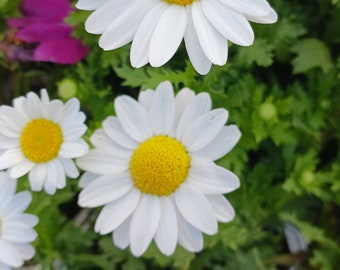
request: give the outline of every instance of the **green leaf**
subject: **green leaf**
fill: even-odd
[[[238,57],[240,62],[245,64],[249,66],[255,63],[259,66],[267,67],[271,65],[273,62],[273,48],[274,48],[272,44],[268,43],[268,41],[263,39],[256,39],[253,45],[248,47],[240,48],[239,49],[239,53]]]
[[[292,61],[293,67],[293,73],[296,74],[301,73],[305,73],[310,70],[314,68],[320,68],[326,73],[333,67],[333,63],[330,56],[329,48],[321,41],[317,39],[312,38],[308,38],[301,41],[291,48],[291,51],[297,55]]]

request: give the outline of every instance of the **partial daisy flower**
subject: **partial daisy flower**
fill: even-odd
[[[75,98],[71,99],[64,105],[59,99],[50,101],[47,91],[44,88],[41,92],[41,98],[33,92],[29,92],[26,97],[20,97],[15,99],[12,106],[0,106],[0,150],[4,151],[0,158],[0,170],[9,169],[11,178],[19,178],[29,172],[28,178],[32,191],[40,191],[43,189],[49,194],[54,194],[56,190],[64,188],[66,184],[66,176],[73,178],[78,177],[79,173],[72,159],[84,155],[88,150],[88,145],[81,137],[87,129],[86,125],[84,124],[85,114],[79,111],[80,107],[79,101]]]
[[[31,194],[27,191],[16,193],[16,179],[10,178],[7,172],[1,171],[0,174],[0,251],[0,270],[8,270],[22,266],[25,260],[29,260],[33,258],[35,250],[30,243],[36,239],[37,233],[32,229],[38,222],[37,216],[31,214],[23,213],[29,205],[32,199]]]
[[[213,64],[222,66],[226,64],[228,53],[228,40],[242,46],[248,46],[254,43],[254,34],[249,21],[259,23],[273,23],[277,21],[277,14],[266,0],[136,0],[100,0],[96,1],[88,0],[79,0],[76,7],[85,10],[95,10],[86,21],[85,26],[87,32],[100,35],[99,46],[106,50],[112,50],[125,45],[132,41],[130,56],[132,66],[141,67],[149,63],[154,67],[160,67],[170,60],[175,53],[184,38],[185,46],[192,64],[198,73],[207,74]]]
[[[104,206],[96,220],[95,231],[101,234],[112,233],[114,243],[122,249],[129,246],[135,257],[143,254],[153,239],[162,253],[169,256],[173,253],[178,243],[191,252],[199,252],[203,247],[203,233],[211,235],[217,233],[218,222],[230,222],[234,216],[233,208],[223,194],[237,189],[240,185],[238,177],[227,169],[218,166],[213,162],[229,152],[239,140],[241,133],[235,125],[225,125],[229,113],[224,109],[211,109],[211,99],[207,93],[196,94],[187,88],[182,89],[175,98],[172,86],[169,82],[162,82],[155,91],[149,90],[140,93],[138,102],[128,96],[118,97],[114,103],[117,116],[110,116],[103,123],[103,128],[96,131],[91,137],[91,141],[95,148],[77,160],[77,165],[86,171],[81,180],[80,185],[85,188],[80,193],[78,202],[81,207],[93,207]]]

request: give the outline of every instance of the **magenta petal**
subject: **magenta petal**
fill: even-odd
[[[23,0],[21,7],[23,14],[27,15],[40,16],[60,20],[66,17],[72,9],[71,6],[70,2],[67,0]]]
[[[39,24],[55,22],[55,20],[49,20],[43,17],[35,17],[27,16],[29,17],[19,18],[12,18],[7,20],[8,27],[9,26],[15,28],[21,28],[34,24]]]
[[[7,20],[7,23],[9,27],[16,28],[24,28],[31,25],[36,24],[40,25],[49,24],[58,24],[58,23],[63,25],[66,24],[62,21],[64,20],[56,20],[44,17],[32,16],[25,16],[27,17],[17,18],[12,18]]]
[[[41,61],[52,62],[62,64],[74,64],[80,61],[84,57],[86,56],[89,50],[88,48],[81,44],[81,42],[77,40],[72,38],[64,39],[42,42],[36,49],[33,57],[34,61]]]
[[[67,38],[71,36],[72,29],[70,26],[56,23],[48,23],[44,22],[46,23],[37,23],[29,25],[26,27],[22,29],[17,32],[16,37],[21,40],[27,42],[42,42],[50,40],[60,39]]]

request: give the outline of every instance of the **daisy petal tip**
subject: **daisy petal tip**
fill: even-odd
[[[269,16],[268,17],[270,22],[271,20],[271,23],[275,23],[277,22],[279,18],[277,13],[273,8],[272,11],[271,11]]]
[[[78,202],[77,202],[80,207],[84,208],[88,208],[89,206],[83,198],[82,199],[81,192],[78,198]]]
[[[175,245],[169,244],[165,246],[167,247],[160,248],[160,250],[165,256],[169,256],[168,257],[173,255],[175,251],[177,246],[177,241],[179,240],[176,240]]]
[[[237,180],[235,185],[234,190],[239,189],[241,186],[239,178],[237,176]]]
[[[198,74],[203,76],[208,74],[211,68],[211,66],[208,68],[203,68],[205,69],[194,67],[194,68]]]
[[[164,89],[173,91],[173,87],[171,83],[169,82],[171,81],[166,80],[168,81],[164,81],[159,84],[156,89],[156,91],[159,89]]]
[[[142,249],[134,247],[131,244],[130,246],[130,250],[134,257],[135,256],[137,258],[139,258],[145,253],[146,249]]]

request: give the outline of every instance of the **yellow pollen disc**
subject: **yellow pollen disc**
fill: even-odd
[[[22,132],[20,140],[20,144],[22,151],[26,158],[34,162],[39,163],[46,162],[55,158],[56,158],[59,152],[63,139],[62,131],[59,125],[49,120],[41,118],[42,119],[36,119],[28,123],[24,128]]]
[[[177,189],[178,187],[187,177],[190,166],[190,158],[184,146],[176,140],[166,136],[161,135],[159,136],[155,136],[147,140],[140,145],[136,149],[133,154],[130,161],[130,173],[136,187],[145,193],[160,196],[169,195]]]
[[[197,0],[164,0],[167,2],[171,4],[175,4],[183,6],[190,4],[191,4],[195,1]]]

